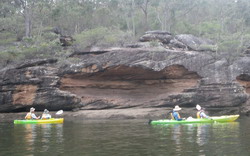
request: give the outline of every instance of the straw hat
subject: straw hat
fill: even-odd
[[[176,111],[182,110],[181,109],[177,104],[173,110]]]
[[[198,111],[201,110],[201,106],[197,104],[196,107],[196,108]]]

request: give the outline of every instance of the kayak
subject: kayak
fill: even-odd
[[[214,116],[210,118],[217,122],[232,122],[236,120],[237,118],[238,120],[239,115],[227,115],[223,116]]]
[[[45,124],[52,123],[54,124],[59,123],[63,123],[64,119],[65,118],[53,118],[49,119],[45,119],[31,120],[14,120],[14,124]]]
[[[152,125],[161,124],[184,124],[201,123],[206,123],[223,122],[232,122],[236,120],[239,116],[240,115],[227,115],[225,116],[216,116],[208,118],[209,119],[204,118],[200,119],[196,118],[187,118],[189,119],[179,121],[175,120],[170,120],[166,119],[162,120],[149,120],[149,124],[154,124]]]

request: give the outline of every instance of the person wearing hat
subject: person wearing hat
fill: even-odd
[[[200,105],[197,104],[196,107],[197,111],[198,110],[197,114],[197,118],[209,118],[209,116],[205,114],[204,110],[202,109]]]
[[[51,115],[50,115],[48,110],[46,109],[45,109],[42,115],[42,119],[50,119],[51,117]]]
[[[35,112],[35,108],[31,107],[30,110],[30,112],[26,114],[25,118],[26,120],[35,119],[39,119],[40,117],[39,115],[38,117],[33,113]]]
[[[179,113],[177,112],[181,110],[181,108],[177,105],[176,105],[171,113],[172,120],[176,120],[179,121],[184,120],[184,118],[181,118]]]

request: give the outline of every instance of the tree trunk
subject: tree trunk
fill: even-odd
[[[25,24],[25,35],[26,37],[30,37],[31,35],[31,27],[32,29],[31,23],[32,25],[31,18],[31,11],[27,6],[24,8],[24,12]]]
[[[136,34],[136,33],[135,30],[136,32],[135,27],[134,15],[134,11],[135,5],[134,0],[132,0],[132,22],[133,32],[133,36],[137,35]]]

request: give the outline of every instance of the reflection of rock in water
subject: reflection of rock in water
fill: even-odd
[[[56,126],[56,142],[58,143],[62,143],[64,141],[63,136],[63,124],[58,124],[54,125]]]

